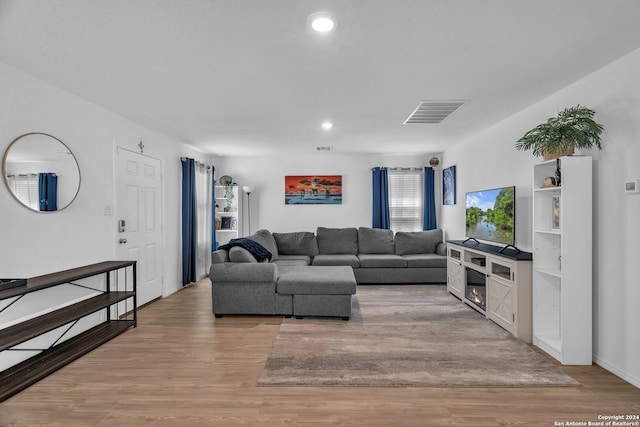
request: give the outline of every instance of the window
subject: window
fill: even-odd
[[[7,180],[11,189],[19,200],[29,207],[37,211],[39,210],[39,199],[38,184],[39,186],[38,174],[32,173],[30,174],[20,174],[13,175],[11,174],[7,175]]]
[[[421,231],[423,227],[422,221],[423,209],[423,185],[422,170],[414,168],[390,168],[388,173],[389,187],[389,204],[391,227],[395,232],[400,231]]]

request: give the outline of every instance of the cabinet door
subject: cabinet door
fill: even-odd
[[[462,299],[464,290],[464,269],[461,262],[450,259],[448,259],[447,268],[447,290],[454,295]]]
[[[514,326],[515,320],[515,313],[514,309],[515,299],[515,290],[513,282],[500,279],[494,275],[490,275],[488,282],[488,309],[487,314],[489,318],[510,332],[515,334],[515,330]]]

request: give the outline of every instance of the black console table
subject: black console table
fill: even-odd
[[[0,330],[0,351],[17,351],[13,347],[65,325],[69,325],[52,346],[37,350],[41,353],[0,372],[0,402],[8,398],[75,360],[132,327],[137,327],[136,294],[136,261],[107,261],[28,279],[26,285],[0,291],[0,300],[13,299],[9,304],[0,310],[1,313],[16,304],[27,294],[63,284],[85,287],[97,292],[97,294],[81,301],[32,318]],[[81,319],[104,309],[103,322],[73,337],[63,341],[65,334]],[[95,289],[75,282],[82,279],[105,274],[104,289]],[[129,283],[127,267],[131,269],[131,283]],[[121,304],[125,304],[124,313],[119,313]],[[122,270],[121,275],[125,278],[121,280],[117,270]]]

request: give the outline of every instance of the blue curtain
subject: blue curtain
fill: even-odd
[[[196,281],[196,252],[197,248],[196,223],[195,161],[196,160],[189,158],[181,158],[182,162],[182,282],[183,286]]]
[[[388,179],[387,168],[375,167],[372,171],[373,208],[372,223],[372,227],[375,228],[390,229],[390,214],[389,207],[388,184]]]
[[[211,219],[212,223],[211,222],[212,238],[212,251],[217,250],[216,235],[215,222],[215,211],[216,211],[215,207],[216,203],[215,184],[216,184],[215,177],[215,166],[211,165],[211,181],[212,179],[211,186],[212,195],[211,199],[212,205],[211,209],[212,215]]]
[[[423,230],[437,229],[434,182],[435,182],[435,175],[432,167],[424,167],[424,184],[423,207]]]
[[[39,211],[57,211],[57,175],[53,173],[39,173],[38,179],[39,179],[38,185],[39,199]]]

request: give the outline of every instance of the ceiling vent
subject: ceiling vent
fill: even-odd
[[[317,146],[316,149],[318,151],[332,151],[333,149],[333,147],[329,146]]]
[[[464,100],[462,101],[422,101],[412,113],[402,124],[436,124],[441,122],[450,116],[469,101]]]

